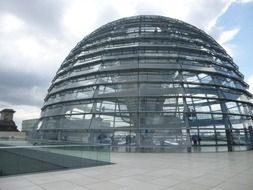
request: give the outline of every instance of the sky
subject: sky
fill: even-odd
[[[48,89],[55,74],[64,59],[73,47],[87,35],[102,25],[114,20],[124,17],[138,15],[160,15],[182,20],[198,27],[210,35],[225,48],[228,53],[233,57],[234,61],[239,67],[240,71],[245,75],[245,79],[251,86],[249,90],[253,93],[253,69],[251,56],[253,52],[252,43],[253,45],[253,21],[253,0],[13,0],[12,0],[0,0],[0,110],[6,108],[11,108],[15,110],[14,120],[20,129],[22,120],[30,119],[39,117],[42,105]]]

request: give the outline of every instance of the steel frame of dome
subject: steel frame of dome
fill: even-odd
[[[114,146],[149,147],[170,147],[191,149],[193,137],[201,137],[201,146],[224,146],[231,152],[235,146],[248,147],[253,143],[252,122],[252,95],[247,91],[248,85],[243,80],[244,76],[239,72],[238,67],[222,47],[211,37],[201,30],[189,24],[178,20],[160,16],[146,16],[142,15],[120,19],[107,24],[99,28],[79,42],[62,63],[49,89],[43,106],[39,125],[35,136],[39,139],[74,142],[81,142],[91,144],[110,144]]]

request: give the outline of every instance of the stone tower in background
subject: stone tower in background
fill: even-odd
[[[13,120],[13,116],[15,112],[13,109],[4,109],[0,111],[1,115],[0,120],[0,131],[18,131],[17,128],[17,127],[14,121]]]

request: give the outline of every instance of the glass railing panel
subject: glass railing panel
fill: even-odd
[[[31,146],[33,145],[25,146],[11,146],[7,144],[4,146],[0,146],[0,176],[12,175],[17,174],[46,171],[66,169],[77,168],[89,167],[110,164],[110,147],[103,145],[96,146],[80,145],[53,145]]]

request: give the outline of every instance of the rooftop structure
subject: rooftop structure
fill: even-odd
[[[34,138],[59,141],[80,142],[91,144],[110,144],[116,147],[124,146],[148,148],[162,147],[187,148],[190,152],[191,146],[226,146],[230,152],[236,146],[244,146],[246,150],[253,143],[252,122],[252,95],[247,90],[248,86],[234,61],[219,44],[211,37],[201,30],[189,24],[178,20],[160,16],[135,16],[117,20],[102,26],[87,36],[74,47],[63,62],[56,74],[48,91]]]

